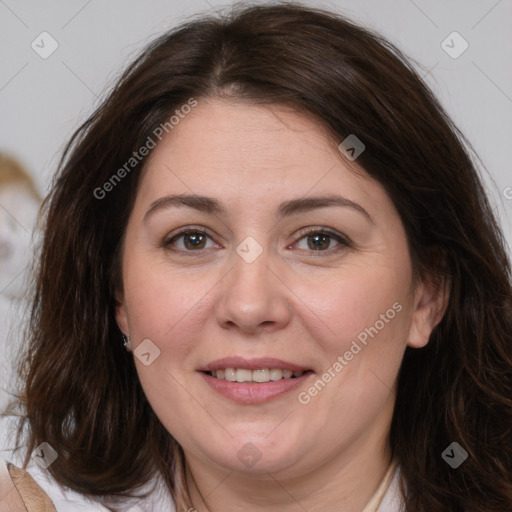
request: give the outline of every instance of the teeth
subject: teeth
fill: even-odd
[[[283,370],[274,368],[270,370],[270,380],[274,381],[282,379],[283,375]]]
[[[236,369],[236,378],[237,382],[242,382],[251,381],[252,379],[252,372],[251,370],[241,369]]]
[[[236,377],[236,370],[232,368],[228,368],[224,370],[224,376],[225,380],[233,382],[237,380]],[[223,377],[218,377],[220,376],[223,370],[218,370],[217,376],[218,378],[222,378]]]
[[[248,382],[263,383],[280,380],[284,378],[287,379],[294,377],[299,377],[303,375],[305,371],[297,371],[285,370],[277,368],[264,368],[255,370],[236,368],[227,368],[225,369],[221,369],[211,372],[212,376],[214,377],[232,382]]]
[[[270,380],[270,370],[268,369],[259,369],[251,372],[252,374],[252,380],[255,382],[269,382]]]

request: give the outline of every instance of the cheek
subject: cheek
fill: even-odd
[[[213,273],[188,272],[184,269],[170,268],[159,262],[148,263],[149,258],[146,254],[126,253],[123,275],[128,318],[135,345],[141,340],[149,338],[159,347],[163,355],[172,349],[172,361],[179,361],[194,348],[189,339],[198,339],[208,318],[207,310],[211,309],[210,294],[217,281]]]
[[[186,271],[177,271],[154,261],[148,264],[149,258],[147,254],[126,251],[123,273],[127,312],[135,352],[139,343],[146,339],[151,340],[160,350],[159,356],[147,367],[134,355],[138,377],[145,394],[155,413],[168,431],[179,438],[186,437],[187,422],[183,420],[183,415],[197,417],[203,413],[199,404],[201,397],[194,393],[195,400],[191,399],[188,389],[186,377],[194,368],[192,355],[204,329],[204,321],[207,314],[205,310],[208,306],[208,292],[214,285],[210,277],[204,275],[199,279],[191,273],[187,275]]]
[[[384,269],[374,267],[373,271],[370,267],[358,268],[352,267],[341,270],[336,275],[332,274],[313,283],[297,281],[294,287],[298,296],[304,298],[304,316],[308,316],[311,325],[315,324],[315,330],[320,333],[319,337],[331,358],[350,349],[353,340],[359,340],[364,344],[364,340],[378,339],[385,343],[403,338],[408,326],[406,308],[407,292],[409,288],[409,281],[404,278],[408,272],[397,273],[393,268]]]
[[[323,385],[316,380],[300,397],[301,403],[307,403],[314,408],[319,421],[324,417],[324,412],[329,410],[329,424],[333,426],[332,436],[337,428],[351,433],[355,423],[371,422],[373,417],[388,400],[399,370],[405,348],[411,313],[408,300],[409,281],[403,276],[409,276],[407,272],[399,273],[392,271],[366,267],[363,272],[352,268],[350,272],[339,274],[336,278],[318,282],[315,286],[310,285],[297,292],[300,297],[309,297],[302,318],[309,318],[309,330],[315,339],[317,347],[322,351],[323,370],[318,378],[327,384]]]

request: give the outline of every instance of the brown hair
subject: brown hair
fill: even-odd
[[[390,434],[391,448],[400,465],[407,512],[498,512],[512,509],[512,302],[510,267],[501,234],[465,140],[402,53],[386,40],[338,15],[293,4],[243,7],[224,17],[207,17],[181,25],[153,42],[126,70],[107,99],[73,136],[66,149],[45,207],[47,215],[32,309],[27,354],[19,369],[26,384],[22,397],[29,437],[27,456],[39,442],[48,442],[60,455],[48,469],[57,481],[83,494],[96,497],[132,495],[155,474],[163,475],[180,511],[191,506],[184,479],[183,452],[150,408],[137,377],[132,355],[125,352],[114,316],[115,290],[120,288],[120,244],[132,205],[143,163],[136,166],[101,200],[94,195],[172,113],[191,98],[222,96],[264,103],[293,105],[297,110],[318,119],[338,143],[353,133],[367,146],[357,161],[369,175],[384,185],[404,222],[417,275],[439,275],[451,284],[447,311],[424,349],[407,348],[399,375],[396,404]],[[470,454],[467,460],[454,471],[440,455],[455,440]]]

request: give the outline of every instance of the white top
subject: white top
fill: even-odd
[[[107,508],[97,502],[90,499],[81,494],[66,488],[61,487],[51,476],[49,472],[42,468],[31,459],[26,470],[52,501],[57,512],[109,512]],[[116,508],[121,512],[176,512],[172,498],[162,481],[162,485],[157,487],[156,491],[146,498],[116,503]],[[0,457],[0,480],[8,471],[6,465],[6,460]],[[14,464],[21,467],[16,461]]]
[[[96,502],[87,498],[82,495],[71,490],[62,488],[51,476],[47,471],[31,460],[26,470],[51,499],[57,512],[108,512],[108,509]],[[388,471],[375,494],[362,512],[403,512],[404,510],[398,483],[400,468],[392,466]],[[147,499],[127,501],[122,505],[116,503],[117,509],[122,512],[176,512],[175,506],[166,486],[162,483]],[[0,481],[7,472],[6,461],[0,457]]]
[[[404,512],[403,496],[400,490],[399,481],[400,467],[397,465],[392,474],[389,485],[385,491],[379,506],[375,512]],[[386,477],[382,482],[385,483]],[[377,495],[379,491],[375,494]]]

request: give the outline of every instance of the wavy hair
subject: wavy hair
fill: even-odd
[[[133,167],[102,199],[96,194],[173,113],[192,98],[222,97],[262,104],[285,104],[320,121],[337,144],[350,134],[356,134],[367,146],[357,162],[388,191],[405,226],[415,272],[420,276],[430,275],[449,281],[450,294],[446,312],[423,349],[407,348],[398,377],[398,389],[389,442],[401,468],[401,483],[407,512],[503,512],[512,510],[512,307],[511,270],[503,238],[484,190],[473,150],[405,56],[387,40],[338,14],[290,3],[235,8],[230,14],[205,16],[184,23],[155,40],[131,63],[93,115],[75,132],[65,150],[45,205],[45,232],[39,255],[25,356],[19,366],[24,385],[20,395],[24,413],[18,432],[28,435],[25,467],[35,446],[47,441],[60,455],[48,470],[59,483],[94,499],[135,496],[156,476],[162,476],[180,511],[191,507],[184,475],[183,451],[154,414],[139,383],[132,355],[124,351],[114,314],[115,292],[122,288],[120,269],[121,244],[144,160]],[[455,471],[440,456],[454,440],[468,452],[468,459]]]

